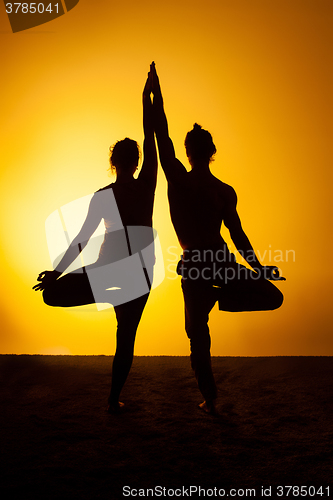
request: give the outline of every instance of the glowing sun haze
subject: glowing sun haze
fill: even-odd
[[[333,355],[331,291],[332,271],[326,252],[332,245],[332,230],[330,143],[332,137],[331,106],[332,67],[332,0],[232,0],[141,2],[80,1],[73,10],[53,22],[12,35],[3,3],[0,7],[2,58],[1,101],[1,218],[2,330],[1,353],[114,354],[116,318],[112,309],[98,313],[94,306],[70,309],[50,308],[43,304],[40,294],[31,290],[40,271],[51,268],[44,228],[46,218],[59,207],[93,192],[112,181],[108,170],[108,148],[117,140],[128,136],[143,144],[141,94],[150,62],[154,59],[160,76],[170,131],[178,158],[188,166],[183,143],[187,132],[196,121],[212,133],[218,151],[211,172],[235,188],[239,199],[238,209],[245,231],[267,265],[277,263],[288,280],[278,285],[286,297],[282,309],[267,313],[222,313],[215,307],[211,314],[212,354],[236,356],[285,355]],[[140,355],[188,355],[189,347],[184,329],[183,302],[179,279],[171,272],[181,251],[170,220],[164,175],[160,168],[155,203],[154,226],[158,232],[166,266],[166,280],[151,294],[138,330],[135,354]]]

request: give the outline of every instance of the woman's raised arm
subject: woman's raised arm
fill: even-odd
[[[150,95],[152,91],[152,76],[151,71],[149,71],[147,80],[144,88],[142,97],[143,103],[143,128],[144,132],[143,155],[143,164],[139,176],[139,178],[150,184],[151,186],[155,188],[157,180],[157,164],[158,166],[156,146],[154,134],[153,111],[151,99]]]

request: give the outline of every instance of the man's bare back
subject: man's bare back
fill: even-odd
[[[226,245],[220,233],[222,223],[235,206],[236,194],[232,187],[222,182],[218,179],[208,170],[204,172],[200,172],[193,170],[185,174],[180,182],[169,183],[168,190],[171,218],[181,246],[184,250],[214,248],[222,248]]]

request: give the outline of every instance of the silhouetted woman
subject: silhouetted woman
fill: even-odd
[[[122,254],[128,247],[125,257],[132,254],[128,230],[137,226],[151,228],[154,198],[157,176],[157,156],[152,122],[151,83],[151,73],[149,72],[143,95],[143,121],[144,135],[142,168],[136,180],[133,176],[138,167],[139,149],[137,142],[127,138],[116,143],[111,150],[110,160],[111,166],[116,172],[116,181],[98,191],[91,199],[86,219],[78,235],[73,241],[54,271],[43,271],[38,277],[39,283],[33,287],[36,291],[42,290],[45,303],[52,306],[68,307],[106,301],[112,303],[112,297],[117,295],[109,288],[103,289],[104,297],[109,295],[110,300],[101,300],[96,297],[96,291],[92,289],[90,277],[96,271],[103,275],[106,264],[121,261]],[[136,331],[150,292],[152,275],[152,258],[142,262],[144,274],[147,281],[145,293],[137,293],[135,300],[123,301],[114,306],[117,320],[117,345],[112,368],[112,379],[108,410],[111,413],[118,412],[123,405],[119,400],[120,393],[131,368]],[[105,236],[96,263],[59,277],[63,273],[85,247],[103,218],[105,225]],[[119,287],[119,283],[107,283],[107,287]]]

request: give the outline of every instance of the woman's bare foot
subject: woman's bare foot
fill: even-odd
[[[109,404],[107,409],[107,413],[112,414],[117,414],[121,413],[124,409],[125,407],[124,403],[120,402],[115,402],[117,403]]]
[[[218,412],[215,405],[215,400],[211,401],[204,401],[203,403],[199,404],[199,408],[203,410],[205,413],[213,415],[218,415]]]

